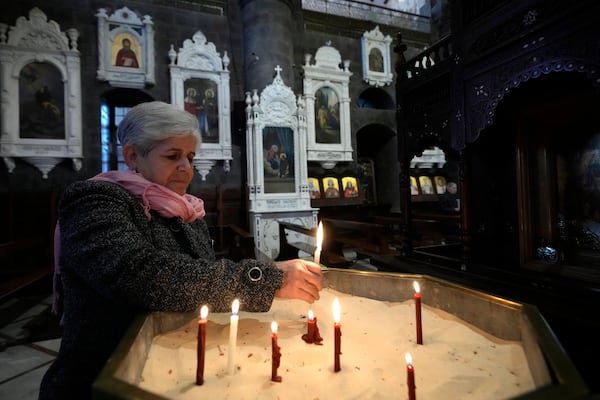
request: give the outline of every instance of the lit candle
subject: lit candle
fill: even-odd
[[[234,365],[236,349],[238,323],[239,315],[238,317],[239,305],[239,300],[235,299],[232,304],[232,314],[230,318],[229,343],[228,361],[227,368],[228,375],[232,375],[234,371]]]
[[[341,370],[340,364],[341,346],[341,327],[340,320],[341,314],[339,301],[336,297],[333,302],[334,329],[334,371],[337,372]]]
[[[277,375],[277,370],[280,365],[280,361],[281,355],[280,348],[278,345],[278,339],[277,332],[278,326],[276,321],[271,322],[272,338],[272,375],[271,380],[275,382],[282,382],[282,377]]]
[[[410,353],[406,353],[405,357],[407,365],[407,376],[408,398],[410,400],[416,400],[416,389],[415,382],[414,367],[412,363],[412,357]]]
[[[319,330],[317,324],[317,320],[311,308],[308,312],[307,333],[301,336],[303,340],[308,343],[313,343],[317,345],[321,345],[323,340],[323,339],[320,335]]]
[[[314,262],[318,264],[320,264],[320,258],[322,249],[323,233],[323,229],[322,222],[319,222],[318,228],[317,231],[316,244],[316,248],[314,254]]]
[[[206,305],[202,305],[200,313],[200,318],[198,322],[198,332],[197,355],[197,360],[196,385],[202,385],[204,381],[204,373],[205,357],[206,335],[208,308]]]
[[[415,281],[413,285],[415,290],[414,298],[415,302],[416,318],[416,324],[417,344],[423,344],[422,331],[421,305],[421,299],[420,288],[419,283]]]

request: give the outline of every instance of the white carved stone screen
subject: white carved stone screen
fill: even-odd
[[[393,80],[393,75],[391,71],[391,54],[390,50],[392,39],[389,35],[385,35],[385,37],[377,25],[373,30],[364,33],[361,39],[363,74],[363,80],[370,85],[377,87],[389,85]]]
[[[17,19],[15,26],[9,27],[5,24],[0,24],[0,52],[1,112],[0,153],[10,173],[16,166],[15,159],[21,159],[33,165],[40,170],[44,178],[57,164],[65,159],[70,159],[75,169],[80,170],[82,155],[80,54],[77,47],[78,31],[72,28],[62,33],[59,25],[38,8],[32,8],[29,13],[29,18],[22,16]]]
[[[311,65],[311,55],[307,53],[305,57],[304,72],[304,97],[306,108],[307,136],[307,155],[308,161],[319,162],[324,169],[332,169],[338,162],[353,161],[353,153],[351,140],[349,81],[352,74],[349,70],[349,60],[342,61],[339,51],[328,43],[318,49],[314,57],[315,62]]]
[[[292,90],[284,84],[280,74],[281,68],[276,66],[276,75],[272,83],[266,86],[259,97],[256,90],[253,95],[248,91],[246,100],[247,106],[247,144],[248,178],[250,201],[250,211],[256,212],[267,211],[294,211],[311,209],[308,187],[305,131],[304,103],[297,104],[297,100]]]
[[[171,103],[185,109],[198,117],[200,124],[203,142],[194,160],[194,165],[204,180],[217,161],[224,161],[224,171],[229,172],[232,155],[230,117],[231,112],[230,103],[230,73],[228,69],[229,59],[226,52],[221,57],[214,44],[208,41],[203,32],[197,31],[192,38],[185,41],[177,53],[172,45],[168,54],[171,61],[169,66],[171,77]]]
[[[306,122],[305,103],[301,97],[296,98],[292,90],[285,85],[281,77],[281,68],[277,65],[274,81],[265,87],[259,97],[258,90],[246,93],[247,133],[247,176],[248,184],[250,229],[254,236],[256,248],[274,259],[279,255],[279,221],[285,221],[309,227],[316,226],[318,210],[311,207],[308,187],[306,149]]]
[[[97,80],[102,81],[108,81],[111,86],[142,89],[147,85],[155,84],[154,38],[153,23],[151,17],[147,15],[142,18],[126,6],[109,15],[106,9],[100,8],[96,15],[98,22],[98,59]]]

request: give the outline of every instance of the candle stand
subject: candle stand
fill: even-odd
[[[330,269],[324,276],[324,286],[349,294],[385,301],[403,301],[412,300],[414,293],[413,282],[418,281],[422,290],[422,304],[445,311],[498,338],[520,342],[523,347],[536,389],[517,398],[521,400],[531,400],[535,399],[558,400],[578,399],[590,394],[588,388],[552,331],[535,306],[511,301],[435,278],[419,275]],[[142,398],[152,400],[167,400],[166,398],[142,389],[139,384],[144,364],[154,336],[182,326],[197,317],[198,313],[169,313],[157,312],[138,316],[101,372],[93,387],[94,398],[98,400]],[[324,361],[324,367],[331,363],[329,353]],[[427,332],[424,328],[424,342],[427,343]],[[399,363],[399,373],[403,370]]]

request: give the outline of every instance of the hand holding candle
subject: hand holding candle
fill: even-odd
[[[282,377],[277,375],[277,370],[280,365],[280,361],[281,355],[280,348],[278,345],[278,338],[277,333],[278,325],[276,321],[271,322],[272,338],[272,375],[271,380],[275,382],[282,382]]]
[[[232,314],[230,318],[229,343],[227,371],[229,375],[232,375],[234,371],[234,367],[236,348],[237,337],[238,323],[239,315],[238,317],[239,305],[239,300],[235,299],[232,304]]]
[[[341,313],[340,306],[338,298],[335,298],[333,302],[334,328],[334,371],[338,373],[341,369],[340,363],[341,347],[341,323],[340,325]]]
[[[323,233],[323,229],[322,222],[319,222],[318,228],[317,231],[316,244],[316,248],[314,254],[314,261],[316,264],[320,264],[320,258],[322,249]]]
[[[416,318],[416,324],[417,344],[423,344],[422,331],[421,305],[421,299],[420,288],[419,283],[415,281],[413,285],[415,290],[414,298],[415,302]]]
[[[197,355],[197,360],[196,385],[202,385],[204,381],[204,372],[205,358],[206,338],[207,318],[208,312],[208,308],[206,305],[202,305],[200,313],[200,318],[198,322],[198,332]]]
[[[416,387],[415,382],[414,367],[412,363],[412,356],[407,352],[405,357],[407,365],[407,376],[408,398],[410,400],[416,400]]]

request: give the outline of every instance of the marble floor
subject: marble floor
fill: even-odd
[[[36,293],[26,290],[13,296],[0,300],[0,399],[13,400],[35,400],[38,396],[39,385],[43,375],[57,354],[60,344],[60,331],[56,319],[50,312],[52,297],[49,289]]]

